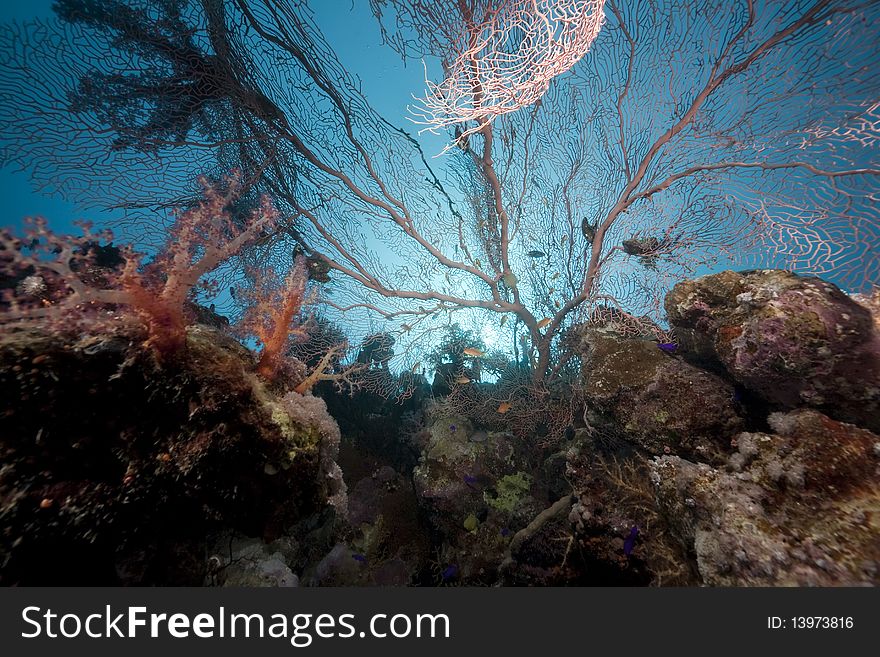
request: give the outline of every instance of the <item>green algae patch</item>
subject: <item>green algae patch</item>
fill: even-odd
[[[491,507],[501,512],[509,514],[513,512],[519,503],[527,494],[531,486],[532,479],[530,475],[520,471],[512,475],[507,475],[499,479],[496,486],[496,493],[493,497],[488,491],[484,493],[484,500]]]

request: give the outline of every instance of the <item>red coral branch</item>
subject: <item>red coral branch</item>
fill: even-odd
[[[291,340],[301,340],[307,337],[308,332],[300,316],[303,306],[307,304],[306,294],[308,279],[306,259],[298,255],[283,283],[279,283],[277,276],[272,271],[251,273],[255,285],[243,294],[247,308],[237,327],[242,334],[255,337],[262,349],[257,372],[266,379],[273,379],[278,371]]]

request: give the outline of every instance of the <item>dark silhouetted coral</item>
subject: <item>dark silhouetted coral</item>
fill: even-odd
[[[5,332],[0,339],[0,396],[16,400],[0,417],[0,444],[4,466],[0,474],[0,551],[6,555],[0,578],[2,584],[202,584],[209,572],[204,558],[213,535],[225,531],[269,539],[279,536],[298,521],[327,508],[329,502],[344,509],[345,489],[334,460],[340,434],[321,400],[292,394],[278,400],[253,373],[253,357],[245,347],[213,329],[195,325],[186,330],[186,347],[174,361],[161,360],[144,344],[145,332],[85,333],[74,339],[32,329]]]

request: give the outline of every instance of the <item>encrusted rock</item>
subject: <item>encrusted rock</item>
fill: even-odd
[[[770,423],[775,433],[744,433],[737,437],[737,450],[724,470],[670,456],[657,458],[651,465],[659,501],[679,537],[695,553],[698,570],[705,584],[725,586],[758,585],[842,586],[880,583],[880,461],[874,449],[879,437],[867,430],[835,421],[811,409],[771,415]]]
[[[100,332],[68,339],[42,330],[10,331],[0,336],[0,398],[16,401],[0,412],[0,551],[4,556],[0,577],[1,584],[200,585],[207,576],[205,558],[212,536],[225,531],[272,540],[303,519],[326,509],[329,500],[344,512],[345,490],[335,460],[339,431],[320,399],[293,395],[280,399],[252,374],[252,356],[240,343],[211,328],[195,325],[187,330],[186,349],[172,360],[159,362],[138,336]],[[263,574],[279,583],[293,581],[274,560]]]
[[[736,381],[779,408],[813,407],[837,419],[880,431],[880,336],[875,329],[870,311],[850,298],[831,283],[778,270],[743,272],[728,271],[680,283],[666,296],[665,307],[683,353],[690,359],[705,365],[723,368]]]
[[[431,429],[432,436],[424,453],[424,462],[414,470],[413,479],[420,501],[441,529],[455,531],[471,513],[484,517],[490,508],[502,506],[511,513],[515,510],[510,491],[519,488],[507,484],[508,480],[523,479],[528,466],[518,458],[514,443],[507,434],[486,433],[486,440],[477,442],[470,440],[473,430],[469,422],[462,417],[448,416],[437,419]],[[527,497],[527,488],[520,497]],[[497,501],[504,496],[504,505]]]
[[[718,461],[723,458],[731,437],[743,427],[733,387],[717,375],[700,369],[664,352],[655,341],[624,337],[614,331],[599,329],[582,329],[580,347],[583,353],[584,393],[590,410],[599,410],[611,416],[626,439],[653,454],[675,454],[706,461]]]
[[[215,544],[214,552],[208,558],[206,584],[210,586],[243,587],[299,587],[299,578],[288,565],[290,553],[296,550],[284,538],[269,545],[258,539],[238,538],[224,534]]]
[[[431,435],[420,465],[413,471],[413,481],[420,504],[427,514],[428,520],[448,544],[444,557],[445,563],[455,565],[457,580],[473,583],[491,582],[513,532],[525,526],[543,507],[531,494],[533,479],[528,465],[510,434],[487,432],[485,441],[472,442],[473,428],[465,418],[444,416],[436,419],[431,428]]]

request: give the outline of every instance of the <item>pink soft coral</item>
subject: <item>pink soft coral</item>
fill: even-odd
[[[275,227],[278,214],[266,199],[250,216],[242,227],[236,226],[227,208],[241,191],[239,177],[234,174],[218,185],[211,185],[203,178],[204,199],[192,208],[179,213],[162,250],[148,265],[142,265],[142,256],[129,248],[120,249],[120,266],[108,267],[99,265],[97,255],[112,238],[110,231],[92,232],[90,224],[82,224],[83,237],[57,236],[42,218],[29,219],[24,241],[0,231],[0,276],[15,280],[25,276],[15,290],[7,290],[0,316],[0,324],[19,324],[38,323],[61,328],[75,326],[85,318],[95,319],[104,309],[120,307],[131,310],[147,327],[149,344],[161,354],[173,353],[185,344],[186,303],[203,277],[250,242]]]
[[[266,379],[273,379],[283,362],[284,353],[291,341],[307,339],[308,333],[300,315],[304,305],[308,305],[307,292],[308,275],[305,257],[298,256],[282,284],[274,270],[265,271],[252,275],[254,285],[241,295],[248,307],[238,324],[238,331],[243,335],[254,337],[262,349],[257,372]]]

